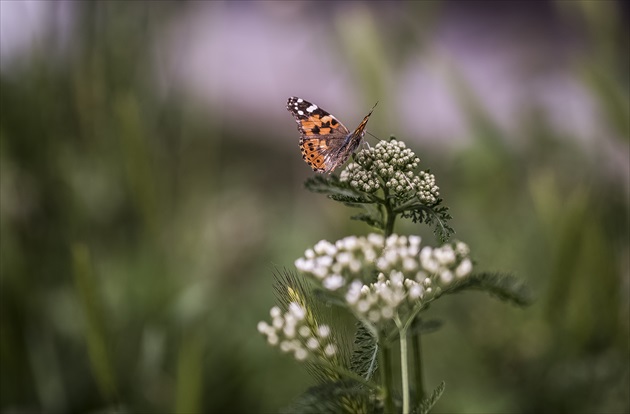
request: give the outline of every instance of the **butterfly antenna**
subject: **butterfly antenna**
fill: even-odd
[[[378,105],[379,101],[376,101],[376,102],[372,108],[371,109],[367,116],[370,116],[377,105]],[[380,141],[382,141],[383,140],[366,130],[366,133],[370,135]],[[368,146],[369,148],[369,143]]]
[[[365,132],[368,134],[379,141],[383,141],[384,140],[380,138],[368,131]]]

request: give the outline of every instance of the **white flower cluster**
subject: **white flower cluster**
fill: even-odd
[[[358,280],[353,281],[350,285],[345,295],[345,300],[354,312],[361,315],[371,322],[376,323],[382,320],[390,320],[395,316],[398,309],[405,301],[412,305],[422,298],[426,292],[431,293],[430,279],[426,279],[428,283],[419,283],[414,280],[404,277],[403,273],[398,271],[392,271],[387,278],[384,273],[379,273],[377,282],[367,285]]]
[[[374,171],[365,169],[357,163],[353,162],[347,164],[346,168],[340,173],[340,182],[349,182],[354,189],[368,193],[376,192],[380,187],[380,183],[378,177]]]
[[[418,195],[422,201],[426,204],[431,205],[436,203],[439,196],[439,188],[436,184],[435,177],[434,175],[424,171],[419,173],[419,177],[413,177],[418,178],[419,182],[415,187],[418,191]]]
[[[420,161],[418,157],[399,140],[380,141],[376,146],[360,151],[356,157],[356,162],[349,163],[340,175],[340,181],[348,183],[357,190],[370,193],[377,191],[383,185],[390,190],[398,193],[411,192],[418,192],[422,201],[431,204],[435,203],[439,194],[439,189],[435,184],[435,176],[426,172],[422,172],[417,177],[413,171],[417,168]]]
[[[271,325],[263,321],[259,322],[257,327],[259,332],[266,336],[269,344],[274,346],[278,346],[283,352],[292,353],[297,360],[302,361],[306,359],[310,356],[329,358],[333,357],[337,352],[337,347],[331,340],[331,329],[326,325],[322,324],[318,326],[314,326],[307,321],[307,312],[305,308],[296,302],[289,303],[289,310],[283,314],[280,308],[276,306],[271,309],[270,315],[272,319]]]
[[[344,286],[346,282],[360,276],[367,263],[373,263],[383,249],[384,237],[377,234],[371,234],[366,237],[350,236],[333,243],[323,240],[319,242],[311,249],[306,250],[304,257],[295,260],[295,267],[302,272],[311,276],[320,281],[323,287],[332,291],[336,290]]]
[[[429,299],[454,280],[468,276],[472,270],[468,246],[462,242],[449,243],[437,248],[427,246],[421,247],[421,238],[417,236],[406,236],[392,235],[386,239],[379,234],[371,234],[366,237],[351,236],[340,240],[334,244],[322,240],[312,249],[307,250],[304,257],[297,260],[295,264],[298,270],[317,279],[326,289],[335,291],[347,286],[342,292],[347,303],[357,314],[361,314],[371,322],[377,322],[383,319],[391,319],[399,308],[406,303],[410,305]],[[375,270],[379,273],[376,283],[367,284],[362,283],[363,276]]]
[[[381,255],[376,262],[377,269],[382,272],[390,272],[394,270],[402,271],[406,277],[411,278],[419,282],[426,282],[426,278],[437,280],[443,284],[448,284],[456,278],[462,278],[470,274],[472,270],[472,263],[469,257],[469,247],[464,243],[459,241],[445,244],[437,249],[427,246],[420,248],[420,236],[404,236],[392,235],[387,240]]]

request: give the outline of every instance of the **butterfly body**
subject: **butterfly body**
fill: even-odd
[[[355,130],[351,132],[331,114],[315,105],[301,98],[291,97],[287,103],[287,109],[294,117],[297,123],[300,134],[299,144],[303,159],[315,172],[324,173],[329,173],[345,163],[349,157],[359,147],[365,133],[365,127],[372,112],[365,116],[363,120]]]

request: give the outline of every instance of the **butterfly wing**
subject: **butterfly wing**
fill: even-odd
[[[350,133],[347,128],[330,113],[303,99],[295,97],[290,97],[287,103],[287,109],[295,118],[301,136],[299,143],[304,161],[316,172],[329,172],[335,169],[340,163],[340,154],[347,143]]]

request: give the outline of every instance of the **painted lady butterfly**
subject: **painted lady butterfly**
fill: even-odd
[[[365,128],[374,107],[370,111],[356,129],[352,133],[331,114],[317,106],[301,98],[291,97],[287,103],[287,109],[295,117],[300,135],[299,145],[301,149],[303,159],[315,172],[324,173],[330,173],[339,166],[343,165],[360,144],[365,133]]]

